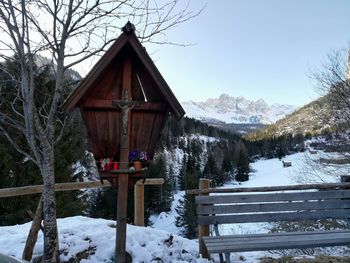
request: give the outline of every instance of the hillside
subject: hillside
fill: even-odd
[[[294,135],[299,134],[310,135],[314,135],[321,134],[324,130],[328,128],[332,128],[329,123],[331,123],[331,119],[327,105],[325,96],[318,99],[304,106],[292,113],[279,120],[275,123],[267,126],[260,130],[254,131],[244,137],[250,140],[256,140],[267,139],[280,136],[289,134]]]

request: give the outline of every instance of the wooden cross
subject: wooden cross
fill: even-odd
[[[122,114],[122,118],[123,132],[121,133],[120,160],[120,169],[128,169],[128,157],[130,149],[129,142],[130,124],[129,126],[130,114],[130,110],[136,105],[131,102],[132,73],[132,62],[130,58],[125,58],[123,66],[123,100],[119,102],[114,102],[113,104],[121,108]],[[126,263],[126,234],[127,212],[128,186],[128,173],[119,174],[118,181],[117,213],[116,243],[115,256],[115,262],[122,263]]]

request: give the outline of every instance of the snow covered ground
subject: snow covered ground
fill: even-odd
[[[199,258],[197,240],[188,240],[177,235],[182,231],[175,226],[176,213],[175,208],[184,193],[180,191],[175,197],[171,212],[151,216],[152,227],[139,227],[128,225],[126,249],[135,263],[148,262],[167,262],[182,263],[186,262],[203,263],[208,261]],[[73,258],[80,252],[85,251],[86,257],[81,262],[86,263],[113,262],[115,241],[115,221],[100,219],[93,219],[81,216],[67,218],[58,219],[60,249],[64,252],[61,257],[62,261]],[[318,175],[312,176],[312,180],[306,176],[305,170],[311,175],[312,170],[310,166],[312,158],[317,158],[326,154],[319,152],[317,157],[306,152],[287,156],[284,160],[292,161],[292,166],[284,169],[282,163],[279,159],[261,160],[251,165],[254,171],[251,175],[249,181],[239,184],[233,182],[226,184],[224,188],[231,187],[285,185],[322,181],[339,181],[339,177],[331,177],[326,173],[318,171]],[[30,227],[30,223],[20,225],[0,227],[0,253],[20,258],[22,253],[27,235]],[[259,262],[259,258],[265,256],[280,257],[282,254],[272,254],[268,252],[249,252],[245,253],[232,253],[232,262],[239,262],[252,263]],[[261,231],[268,231],[269,224],[246,224],[244,225],[229,226],[222,229],[227,233],[251,233]],[[42,234],[40,233],[39,238],[34,250],[34,257],[41,255],[43,244]],[[342,250],[332,250],[332,254],[341,254]],[[338,166],[339,174],[343,172]]]
[[[82,259],[81,263],[85,263],[114,262],[115,236],[115,222],[110,220],[100,219],[93,219],[81,216],[77,216],[62,219],[58,219],[60,249],[65,252],[61,255],[61,260],[68,260],[75,257],[80,252],[85,251],[90,256],[86,259]],[[126,250],[132,257],[134,262],[165,262],[170,263],[174,262],[178,263],[189,262],[193,262],[204,263],[209,261],[198,258],[198,243],[194,240],[189,240],[172,234],[168,231],[159,230],[149,227],[140,227],[128,225]],[[22,254],[28,231],[30,227],[30,222],[22,225],[10,226],[0,228],[0,253],[14,256],[20,258]],[[42,255],[43,240],[41,232],[34,250],[34,257]]]

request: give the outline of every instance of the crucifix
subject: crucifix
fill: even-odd
[[[113,101],[113,106],[121,108],[122,118],[123,133],[122,136],[128,135],[127,134],[128,130],[129,112],[132,109],[137,105],[137,102],[133,102],[129,100],[129,96],[128,91],[129,90],[125,89],[123,91],[123,100],[121,101]]]

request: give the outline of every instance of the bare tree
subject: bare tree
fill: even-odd
[[[54,191],[55,175],[54,162],[55,158],[54,149],[61,137],[63,131],[69,120],[69,116],[65,116],[61,111],[61,107],[69,86],[65,77],[67,70],[102,53],[118,35],[121,27],[129,20],[136,25],[138,35],[143,42],[159,43],[171,43],[166,39],[165,32],[170,29],[198,15],[201,10],[194,12],[190,11],[188,2],[183,4],[176,0],[170,0],[161,4],[154,0],[92,0],[0,0],[0,28],[1,34],[0,45],[1,51],[0,55],[2,59],[15,63],[18,67],[18,75],[2,66],[1,70],[7,75],[13,86],[15,96],[9,102],[7,96],[0,91],[0,103],[8,106],[9,111],[0,113],[0,131],[24,157],[34,162],[40,169],[44,183],[43,202],[44,232],[44,253],[43,262],[59,262],[55,198]],[[40,94],[40,87],[36,86],[35,78],[42,69],[38,60],[39,55],[46,57],[51,61],[51,70],[54,76],[55,82],[53,91],[48,94]],[[27,143],[23,146],[17,143],[18,135]],[[43,96],[42,103],[38,104],[34,99],[39,96]]]
[[[307,158],[303,168],[305,172],[304,180],[329,181],[339,180],[340,176],[349,173],[349,166],[344,164],[350,164],[350,146],[349,142],[350,112],[350,69],[349,65],[350,60],[349,53],[345,50],[337,50],[329,53],[323,63],[310,74],[311,79],[314,80],[316,90],[321,96],[314,104],[312,108],[312,115],[316,117],[317,123],[327,135],[325,140],[321,140],[317,142],[313,142],[311,146],[327,150],[327,152],[320,152],[311,158]]]
[[[318,151],[317,154],[312,154],[309,152],[305,152],[299,156],[294,165],[294,160],[293,162],[293,166],[296,166],[295,171],[294,180],[300,184],[307,184],[330,183],[339,182],[343,174],[348,174],[350,168],[346,165],[344,165],[342,157],[332,152],[326,152]]]
[[[322,97],[322,98],[318,100],[323,111],[317,113],[320,119],[324,121],[324,125],[336,127],[339,129],[348,127],[350,123],[350,70],[349,66],[350,58],[348,54],[345,50],[340,50],[336,51],[333,51],[328,54],[325,62],[311,73],[311,77],[315,82],[315,87],[316,89]]]

